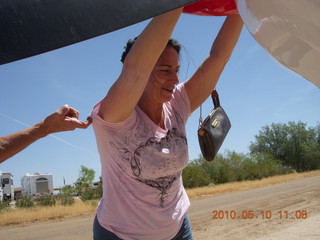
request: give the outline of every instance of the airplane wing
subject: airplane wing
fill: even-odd
[[[178,8],[197,1],[198,0],[92,0],[88,1],[78,0],[1,0],[0,5],[0,65],[43,53],[66,46],[108,33],[119,29],[142,21],[171,10]]]
[[[320,69],[319,65],[320,61],[320,0],[270,0],[266,1],[246,0],[237,0],[238,10],[248,30],[259,44],[280,63],[297,73],[320,88]]]
[[[319,66],[320,60],[320,0],[270,0],[266,1],[250,0],[201,0],[185,7],[184,12],[197,15],[208,16],[221,16],[235,14],[239,13],[249,31],[258,43],[274,58],[281,64],[297,73],[320,88],[320,70]]]

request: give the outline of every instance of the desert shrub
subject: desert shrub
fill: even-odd
[[[96,200],[91,200],[85,201],[85,203],[91,206],[96,208],[98,206],[99,202],[99,200],[95,199]]]
[[[23,197],[25,198],[19,199],[16,203],[16,207],[21,208],[29,208],[34,207],[35,203],[34,205],[34,200],[32,198],[28,197]]]
[[[75,202],[75,200],[73,196],[67,195],[64,195],[60,196],[60,203],[65,206],[69,206],[74,204]]]
[[[39,198],[37,200],[38,205],[43,206],[55,206],[56,204],[56,200],[55,196],[51,195],[44,195]]]
[[[209,176],[212,183],[216,184],[220,184],[230,182],[250,180],[260,179],[271,176],[290,173],[292,172],[292,169],[287,167],[283,167],[280,161],[276,159],[271,155],[266,153],[262,154],[254,154],[256,155],[237,153],[233,151],[228,151],[223,155],[218,153],[216,157],[213,162],[208,162],[201,157],[192,161],[187,167],[195,168],[200,166],[207,175],[203,177]],[[197,172],[201,172],[201,170],[193,170],[187,169],[185,174],[188,180],[184,180],[185,184],[189,181],[194,180],[198,178],[197,176],[192,176]],[[192,186],[195,184],[191,184]]]
[[[74,196],[76,191],[72,186],[68,185],[65,185],[61,190],[61,194],[59,196],[60,202],[61,204],[66,206],[69,205],[73,205],[75,202]]]
[[[86,201],[90,200],[99,199],[101,198],[101,192],[96,189],[90,189],[85,192],[82,192],[80,196],[80,198],[82,201]]]
[[[277,171],[277,175],[283,175],[292,173],[296,173],[296,170],[290,167],[285,166],[282,166],[278,167]]]
[[[183,171],[182,175],[183,179],[183,183],[186,188],[190,188],[206,186],[209,185],[210,181],[211,181],[210,176],[202,167],[202,166],[197,163],[193,163],[191,162]]]
[[[0,201],[0,213],[7,211],[10,209],[9,203],[11,202],[9,201]]]
[[[266,153],[281,161],[281,164],[294,169],[298,172],[320,169],[320,123],[318,123],[316,127],[307,127],[307,124],[300,121],[298,122],[278,123],[274,123],[262,127],[258,135],[255,135],[255,140],[249,147],[251,154],[264,154]]]

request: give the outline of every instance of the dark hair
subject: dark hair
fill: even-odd
[[[132,40],[133,39],[129,39],[125,47],[123,48],[125,49],[123,53],[122,52],[121,62],[123,63],[127,55],[131,49],[134,43],[137,38],[137,37]],[[172,47],[176,50],[178,54],[180,53],[181,45],[176,40],[171,38],[168,42],[167,45],[168,46]]]

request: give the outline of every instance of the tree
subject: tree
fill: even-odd
[[[90,169],[82,165],[81,164],[81,169],[79,173],[79,176],[76,182],[75,183],[75,187],[78,195],[81,195],[81,193],[86,192],[87,192],[93,181],[95,177],[95,171],[92,169]]]
[[[65,185],[61,190],[60,198],[62,206],[63,205],[73,205],[75,202],[74,196],[75,194],[76,189],[75,189],[70,185]]]
[[[186,168],[185,167],[182,174],[183,182],[184,186],[187,188],[192,188],[205,186],[209,185],[210,181],[210,176],[203,168],[198,161],[192,161],[194,162],[190,162]]]
[[[255,137],[255,142],[251,143],[250,148],[251,154],[270,154],[275,159],[280,160],[283,165],[291,167],[298,171],[298,172],[312,170],[320,168],[320,123],[314,128],[307,128],[306,123],[298,122],[299,123],[291,122],[287,123],[289,124],[274,123],[269,126],[264,126]]]

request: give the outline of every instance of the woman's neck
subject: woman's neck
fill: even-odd
[[[139,101],[138,104],[138,105],[143,112],[158,126],[164,129],[165,129],[164,123],[163,108],[163,104],[161,103],[155,103],[149,100],[147,100],[142,97]]]

